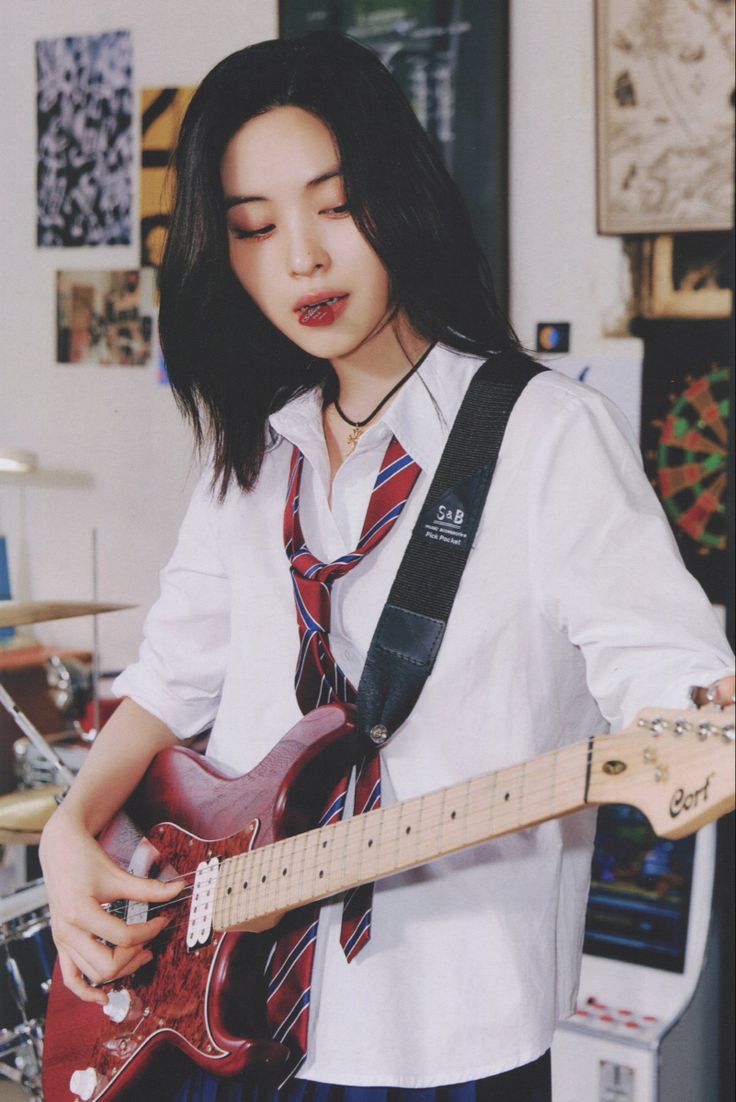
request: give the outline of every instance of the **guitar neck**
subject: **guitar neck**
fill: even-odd
[[[215,890],[213,925],[218,931],[244,928],[258,919],[329,897],[361,884],[388,877],[499,836],[572,812],[584,806],[590,751],[589,743],[577,743],[530,761],[353,818],[303,833],[222,861]]]

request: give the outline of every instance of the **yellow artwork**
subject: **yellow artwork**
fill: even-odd
[[[167,171],[183,117],[194,92],[195,87],[142,89],[141,114],[141,175],[140,200],[141,266],[157,268],[160,264],[171,205],[171,182]]]

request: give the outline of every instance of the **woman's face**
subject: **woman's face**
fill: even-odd
[[[241,284],[270,321],[297,345],[315,356],[332,360],[348,356],[380,328],[389,311],[389,278],[379,258],[357,228],[347,208],[338,152],[331,132],[322,121],[300,108],[285,106],[249,120],[228,142],[221,164],[231,267]]]

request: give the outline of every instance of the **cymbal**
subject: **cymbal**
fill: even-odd
[[[92,602],[55,601],[28,601],[0,600],[0,628],[15,627],[22,625],[101,613],[132,608],[135,605]]]
[[[48,785],[37,788],[19,791],[0,796],[0,844],[15,843],[29,845],[38,844],[42,829],[57,807],[57,796],[61,796],[66,790],[65,786],[57,785]]]

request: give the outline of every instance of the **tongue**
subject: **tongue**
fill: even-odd
[[[301,310],[299,319],[299,323],[303,325],[315,324],[315,322],[330,321],[334,321],[334,312],[331,304],[323,303],[318,303]]]

